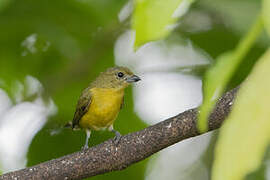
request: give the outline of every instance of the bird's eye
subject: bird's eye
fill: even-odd
[[[124,73],[120,72],[118,72],[117,75],[120,79],[121,78],[124,76]]]

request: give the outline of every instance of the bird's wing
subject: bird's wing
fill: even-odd
[[[83,116],[88,110],[91,103],[91,99],[92,95],[90,89],[91,88],[86,88],[82,93],[78,101],[76,109],[72,123],[72,128],[73,128],[79,125],[79,122],[80,120]]]

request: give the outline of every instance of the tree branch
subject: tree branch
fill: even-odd
[[[152,126],[146,128],[140,131],[128,134],[122,137],[117,146],[113,143],[112,139],[106,141],[96,146],[65,156],[42,163],[35,166],[12,172],[0,176],[0,180],[17,179],[15,180],[46,179],[80,179],[106,173],[107,172],[125,169],[127,167],[150,156],[155,153],[165,148],[182,140],[199,135],[201,134],[197,130],[196,124],[197,118],[197,109],[191,109]],[[226,93],[222,98],[220,98],[215,109],[209,118],[209,131],[219,128],[229,113],[238,88],[236,88]]]

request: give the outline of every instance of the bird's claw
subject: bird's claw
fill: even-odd
[[[109,129],[110,131],[115,133],[115,136],[113,140],[113,142],[116,146],[118,144],[121,138],[121,134],[117,131],[113,129],[113,126],[110,126]]]
[[[82,150],[87,150],[89,148],[88,145],[84,145],[81,149]]]
[[[118,134],[114,137],[113,141],[115,145],[118,145],[119,141],[120,141],[121,137],[120,133]]]

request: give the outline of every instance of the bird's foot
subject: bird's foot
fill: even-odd
[[[118,131],[114,130],[113,126],[112,124],[109,128],[109,132],[110,131],[115,133],[115,136],[113,140],[113,142],[116,146],[118,144],[121,138],[121,135]]]
[[[83,145],[82,150],[85,150],[89,148],[88,143],[88,141],[90,137],[91,131],[87,129],[86,132],[86,138],[84,146]]]
[[[84,145],[81,149],[82,150],[87,150],[89,148],[88,145]]]
[[[121,134],[117,131],[115,131],[115,136],[113,140],[114,144],[117,145],[118,145],[119,142],[121,138]]]

